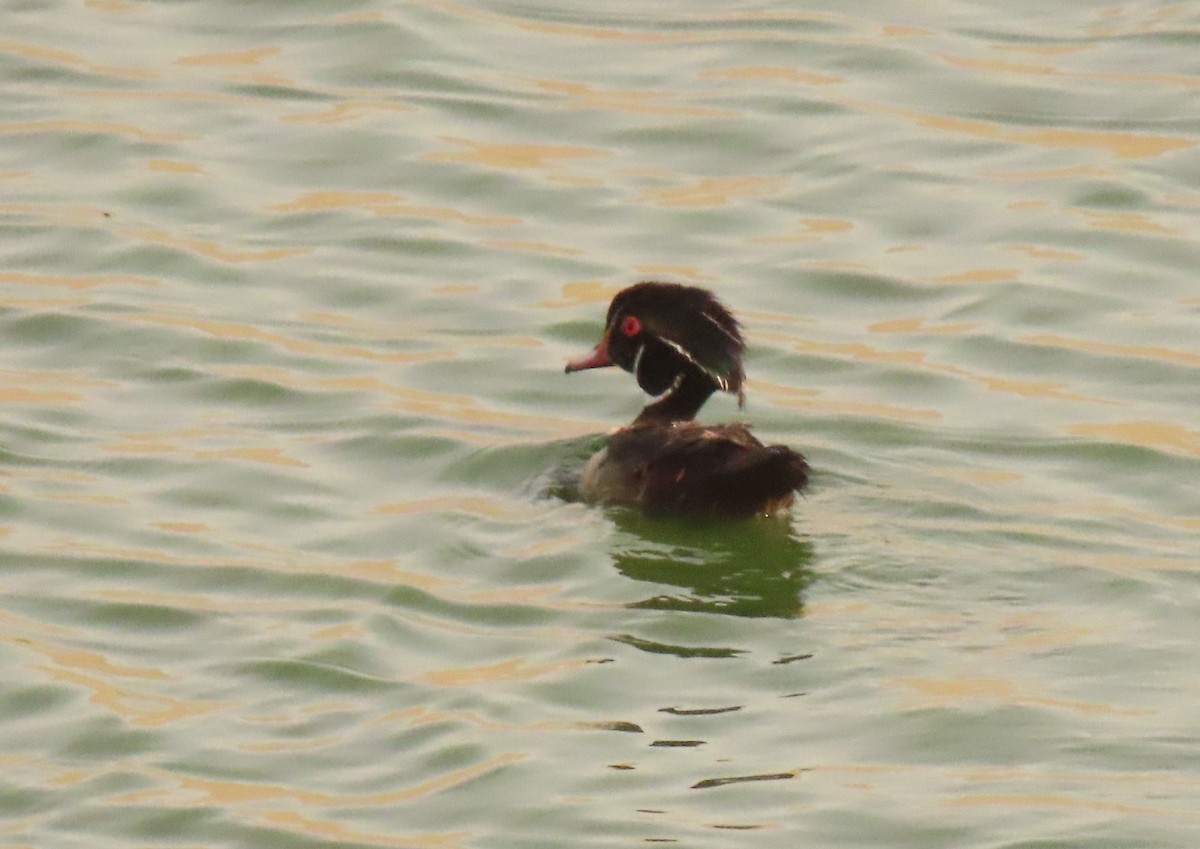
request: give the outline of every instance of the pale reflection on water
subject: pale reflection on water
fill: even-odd
[[[76,8],[14,6],[0,50],[4,257],[0,265],[0,643],[8,661],[0,702],[8,790],[0,830],[21,845],[152,843],[452,847],[629,843],[952,846],[1194,844],[1199,769],[1192,754],[1194,587],[1200,538],[1196,250],[1194,13],[1185,6],[796,9],[561,8],[444,2],[352,11],[92,0]],[[788,522],[712,527],[663,523],[574,503],[568,481],[605,432],[631,419],[643,400],[628,375],[607,371],[584,385],[563,377],[563,358],[596,340],[611,295],[640,277],[713,287],[739,312],[749,340],[747,411],[716,397],[704,411],[709,420],[741,418],[809,455],[815,482]]]

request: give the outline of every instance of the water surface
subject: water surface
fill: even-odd
[[[1,738],[0,834],[14,846],[528,847],[593,846],[1195,847],[1200,834],[1194,621],[1200,597],[1199,283],[1200,16],[1186,3],[1054,7],[1036,3],[793,5],[410,3],[252,5],[91,0],[11,5],[0,44],[0,546]],[[804,450],[816,474],[789,521],[697,528],[564,499],[561,480],[642,403],[632,379],[615,371],[563,376],[562,363],[595,343],[610,295],[645,277],[706,285],[737,310],[750,341],[746,411],[726,395],[708,403],[706,420],[751,419],[762,437]]]

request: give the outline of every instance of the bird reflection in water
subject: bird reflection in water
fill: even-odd
[[[635,608],[710,613],[756,618],[794,618],[803,614],[803,594],[812,580],[813,547],[810,541],[797,536],[788,519],[780,517],[737,523],[705,523],[644,518],[633,511],[621,510],[613,513],[620,533],[613,548],[614,565],[623,574],[635,580],[680,588],[679,592],[663,591],[630,605]]]
[[[791,515],[785,514],[734,522],[648,517],[629,507],[614,507],[607,511],[617,530],[611,549],[614,565],[624,575],[638,581],[680,588],[679,592],[664,591],[629,605],[636,608],[709,613],[755,618],[795,618],[803,615],[804,593],[813,578],[813,544],[795,531]],[[579,468],[583,458],[589,456],[602,436],[561,442],[556,465],[530,485],[542,497],[578,502]]]

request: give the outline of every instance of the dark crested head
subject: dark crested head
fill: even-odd
[[[609,305],[605,330],[600,342],[590,355],[567,363],[567,372],[611,365],[616,365],[633,374],[644,391],[656,397],[673,388],[689,373],[706,377],[716,389],[736,394],[742,403],[744,374],[742,362],[745,347],[737,320],[711,292],[701,288],[661,282],[641,282],[619,292]]]

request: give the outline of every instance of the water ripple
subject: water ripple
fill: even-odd
[[[1195,15],[1184,6],[870,8],[837,11],[618,4],[574,9],[438,0],[361,10],[89,0],[68,10],[30,3],[9,11],[0,56],[4,260],[0,267],[0,646],[8,663],[0,703],[6,785],[0,831],[14,843],[459,847],[657,842],[981,847],[1073,836],[1080,842],[1189,848],[1195,843],[1194,632],[1200,433],[1195,423],[1197,225]],[[744,419],[809,456],[814,480],[788,521],[700,527],[575,503],[571,480],[607,431],[634,417],[645,398],[619,369],[567,378],[562,362],[597,342],[610,297],[640,277],[711,287],[738,312],[748,341],[748,407],[714,396],[705,420]]]

